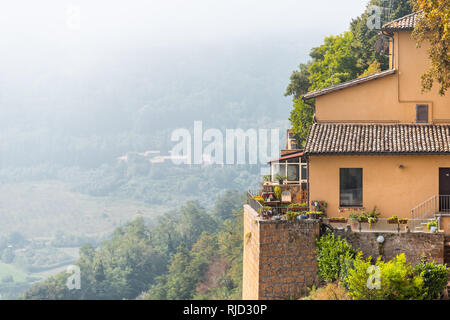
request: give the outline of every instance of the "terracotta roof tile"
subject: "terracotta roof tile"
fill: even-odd
[[[450,125],[427,125],[405,124],[316,124],[311,127],[305,149],[305,154],[383,154],[410,153],[417,153],[450,154]]]
[[[382,30],[388,31],[405,30],[413,30],[417,21],[420,16],[421,12],[419,11],[420,12],[415,12],[405,16],[392,21],[382,26]]]

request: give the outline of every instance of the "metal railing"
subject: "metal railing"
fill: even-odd
[[[441,213],[445,213],[450,214],[450,195],[439,195],[439,212]]]
[[[352,231],[357,232],[378,232],[401,233],[405,232],[418,233],[416,232],[425,233],[431,233],[427,226],[431,219],[417,219],[413,220],[409,219],[406,223],[393,223],[387,218],[378,218],[376,222],[371,224],[367,222],[360,222],[349,219],[347,221],[341,222],[333,221],[333,218],[324,218],[323,221],[329,224],[334,228],[346,228],[347,224],[351,226]]]
[[[257,192],[249,190],[248,189],[247,196],[247,202],[252,209],[253,209],[259,214],[261,213],[263,209],[263,205],[261,203],[254,199],[254,197],[258,195]]]
[[[411,217],[413,220],[416,219],[423,219],[434,218],[435,214],[438,213],[438,196],[434,195],[428,199],[418,205],[411,210]]]
[[[425,220],[429,220],[437,218],[438,222],[440,222],[438,215],[442,213],[450,214],[450,195],[434,195],[411,210],[411,215],[412,221]],[[414,225],[414,228],[420,227],[420,225]]]

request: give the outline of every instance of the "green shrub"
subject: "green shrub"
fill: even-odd
[[[444,265],[437,264],[433,261],[430,262],[422,259],[421,263],[414,267],[415,273],[419,275],[423,278],[423,284],[424,298],[429,300],[434,299],[438,299],[445,288],[446,288],[448,281],[449,268]]]
[[[348,288],[348,284],[347,280],[351,269],[354,269],[355,259],[354,257],[341,257],[340,260],[340,266],[341,270],[339,276],[339,281],[340,283],[343,287]]]
[[[371,265],[371,258],[363,259],[360,252],[355,259],[353,269],[349,269],[349,275],[346,279],[350,297],[356,300],[412,300],[423,299],[424,295],[423,288],[424,285],[422,276],[416,274],[411,265],[407,263],[404,254],[398,255],[387,263],[378,258],[374,266],[378,267],[380,284],[379,288],[369,288],[368,283],[369,276],[373,276],[368,273]]]
[[[351,259],[356,255],[350,244],[348,244],[346,240],[339,237],[331,233],[323,236],[316,241],[317,250],[318,272],[320,278],[328,282],[332,282],[338,280],[343,271],[342,266],[347,260]]]

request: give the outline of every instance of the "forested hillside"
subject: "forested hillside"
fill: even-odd
[[[243,194],[236,191],[228,191],[215,204],[214,208],[208,212],[196,202],[188,202],[179,209],[160,217],[154,225],[147,225],[141,216],[114,231],[111,239],[104,242],[96,249],[89,243],[80,248],[80,255],[76,265],[80,267],[81,283],[80,289],[69,290],[66,284],[69,274],[63,272],[31,287],[24,295],[23,299],[201,299],[237,299],[241,297],[242,259],[242,246],[243,242],[242,217]]]
[[[60,271],[78,259],[78,248],[88,241],[96,246],[111,235],[116,228],[138,216],[153,224],[156,218],[180,207],[184,202],[197,200],[206,210],[212,210],[216,199],[228,189],[244,190],[258,184],[261,165],[223,166],[206,165],[202,166],[174,165],[171,160],[153,161],[159,156],[166,156],[175,144],[170,140],[171,132],[179,127],[192,130],[193,120],[202,120],[204,129],[267,128],[287,128],[289,99],[282,96],[282,90],[291,67],[307,46],[285,36],[275,44],[270,38],[238,43],[216,44],[205,46],[168,48],[130,47],[120,44],[120,49],[106,53],[94,47],[90,53],[92,61],[67,61],[62,53],[49,64],[41,51],[16,65],[13,59],[0,75],[0,210],[0,298],[15,298],[34,283]],[[26,242],[15,242],[14,234],[19,234]],[[8,56],[8,52],[1,52],[0,56]]]

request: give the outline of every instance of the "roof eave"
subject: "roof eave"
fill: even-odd
[[[333,86],[318,90],[310,92],[306,94],[302,97],[303,100],[307,100],[318,97],[324,95],[351,87],[373,80],[385,77],[396,73],[396,69],[389,69],[365,77],[344,82]]]
[[[413,28],[408,27],[404,27],[394,28],[388,27],[386,28],[382,28],[381,31],[390,32],[407,31],[411,31],[415,29]]]
[[[450,152],[431,152],[421,151],[413,152],[415,151],[407,152],[391,152],[385,151],[387,152],[305,152],[305,155],[310,156],[330,156],[351,155],[356,155],[354,156],[361,155],[450,155]]]

